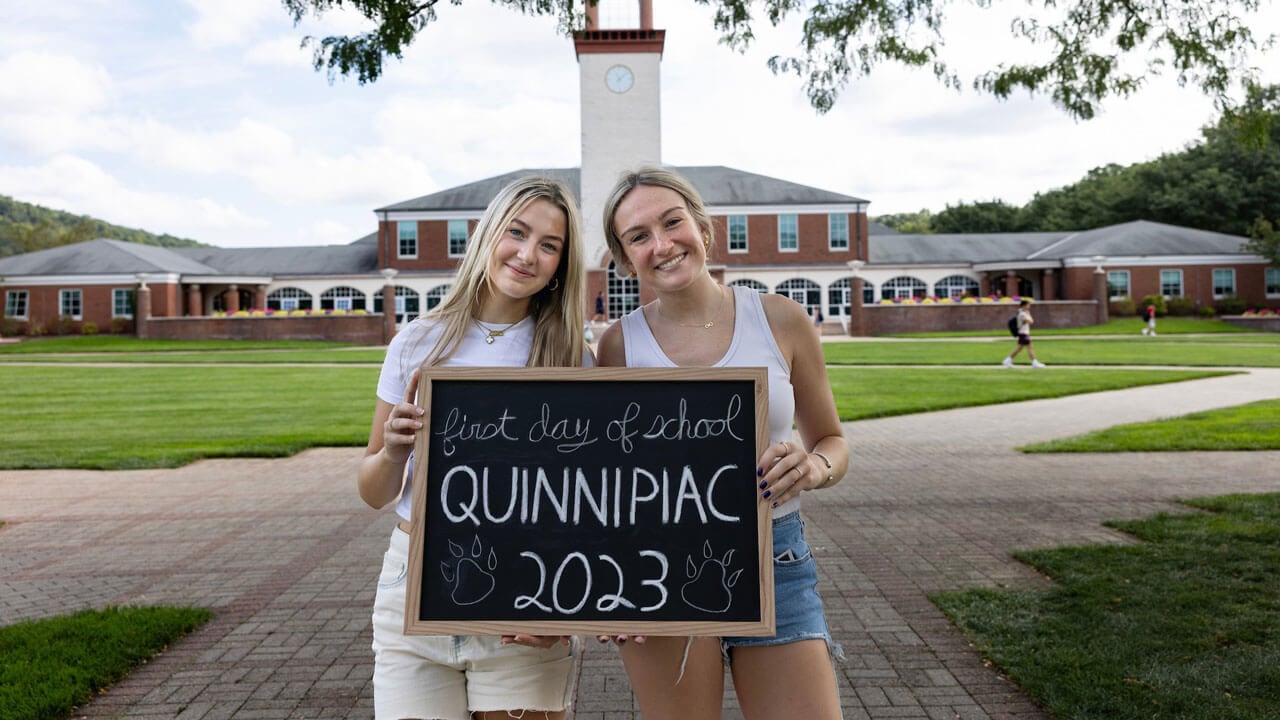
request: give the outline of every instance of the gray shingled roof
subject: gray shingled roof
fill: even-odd
[[[1210,254],[1250,254],[1244,246],[1248,239],[1243,237],[1141,220],[1074,233],[1060,242],[1035,255],[1036,259],[1060,259],[1068,257],[1090,257],[1098,255],[1110,257],[1127,256],[1205,255]]]
[[[867,200],[722,166],[672,166],[671,169],[683,175],[698,188],[707,206],[739,206],[865,204]],[[528,175],[544,175],[565,183],[577,196],[581,197],[579,168],[558,168],[554,169],[524,169],[477,181],[381,208],[376,211],[482,211],[502,187],[519,178]]]
[[[219,274],[219,269],[201,263],[198,259],[179,254],[178,249],[100,238],[79,243],[32,252],[0,259],[0,276],[43,275],[133,274],[140,273],[176,273],[196,275]]]
[[[292,275],[344,275],[374,273],[378,271],[376,242],[358,242],[345,245],[297,247],[240,248],[195,247],[191,248],[174,248],[174,251],[202,264],[217,269],[214,274],[287,276]]]
[[[985,263],[1024,260],[1036,252],[1071,234],[1067,232],[1045,233],[942,234],[919,234],[877,235],[869,245],[869,263],[879,265]]]

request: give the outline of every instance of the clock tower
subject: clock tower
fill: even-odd
[[[581,152],[580,198],[587,267],[592,274],[609,263],[608,249],[604,238],[601,211],[606,196],[622,172],[642,164],[658,164],[660,160],[660,64],[666,31],[653,29],[652,0],[600,0],[587,6],[587,28],[574,34],[575,49],[580,67]],[[603,27],[600,18],[601,11],[638,1],[640,19],[621,22],[626,28]]]

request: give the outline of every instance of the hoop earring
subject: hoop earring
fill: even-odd
[[[558,277],[553,277],[550,283],[546,286],[549,292],[554,293],[559,289],[559,282]]]

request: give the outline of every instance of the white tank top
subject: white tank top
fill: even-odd
[[[377,397],[393,405],[403,400],[412,373],[421,365],[440,338],[440,328],[433,319],[420,318],[405,326],[389,343],[380,375],[377,390]],[[474,321],[468,326],[456,350],[441,366],[472,367],[524,367],[528,361],[534,336],[535,324],[530,315],[508,329],[492,343],[485,343],[487,335]],[[407,475],[396,508],[397,514],[404,519],[411,519],[413,457],[411,453],[406,471]],[[584,347],[583,367],[595,366],[594,356]]]
[[[733,334],[728,351],[711,367],[766,367],[768,372],[769,430],[770,442],[794,441],[793,430],[795,403],[789,368],[770,328],[758,292],[742,286],[731,286],[735,300],[735,321]],[[627,367],[678,367],[660,347],[645,318],[641,307],[621,318]],[[774,509],[774,518],[796,511],[800,508],[799,496]]]

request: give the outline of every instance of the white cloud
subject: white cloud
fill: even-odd
[[[135,189],[123,186],[109,172],[92,162],[72,155],[59,155],[42,164],[34,166],[0,166],[0,187],[21,189],[20,200],[80,214],[86,214],[117,224],[145,229],[157,233],[167,232],[199,238],[200,229],[249,230],[268,227],[267,219],[253,216],[232,205],[206,197],[174,192]]]
[[[198,48],[207,49],[230,45],[240,45],[246,43],[264,23],[279,19],[285,13],[282,4],[260,0],[185,0],[197,17],[185,27],[191,39]]]
[[[301,41],[299,37],[294,35],[282,35],[256,44],[245,52],[245,60],[251,64],[265,66],[273,66],[297,68],[311,68],[311,50],[300,46]]]

